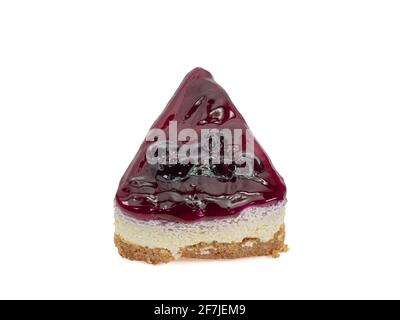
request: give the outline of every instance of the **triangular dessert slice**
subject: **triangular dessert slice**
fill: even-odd
[[[216,83],[209,72],[197,67],[187,75],[160,116],[155,122],[135,157],[122,178],[116,196],[116,242],[120,252],[125,257],[153,262],[168,261],[179,255],[204,258],[217,258],[253,255],[267,255],[282,251],[283,246],[283,220],[286,189],[284,182],[271,163],[266,153],[252,135],[245,121],[223,88]],[[207,255],[201,246],[214,242],[223,247],[213,248]],[[247,234],[235,227],[253,229]],[[236,232],[231,238],[223,232]],[[200,230],[209,236],[198,237]],[[243,243],[247,239],[254,239],[254,243]],[[219,236],[215,234],[217,229],[221,231]],[[143,240],[155,236],[158,240],[153,239]]]

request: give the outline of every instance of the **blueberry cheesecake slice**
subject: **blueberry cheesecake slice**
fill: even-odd
[[[186,76],[158,119],[154,123],[135,157],[122,177],[115,198],[115,243],[121,256],[133,260],[140,260],[155,264],[169,262],[181,257],[203,259],[225,259],[255,256],[267,256],[278,257],[280,253],[286,251],[284,221],[286,197],[286,187],[282,178],[275,169],[266,153],[253,136],[245,121],[223,88],[216,83],[209,72],[197,67]]]

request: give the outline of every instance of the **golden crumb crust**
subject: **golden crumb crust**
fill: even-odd
[[[184,247],[180,249],[179,256],[184,258],[207,259],[230,259],[254,256],[271,256],[274,258],[278,258],[281,252],[288,252],[288,247],[284,244],[285,236],[285,226],[281,225],[278,231],[271,240],[263,242],[258,238],[244,238],[241,242],[227,243],[221,243],[216,241],[209,243],[202,242],[194,245]],[[126,242],[119,234],[114,234],[114,240],[115,244],[118,249],[120,255],[125,258],[132,260],[138,260],[153,264],[167,263],[176,259],[169,250],[164,248],[150,248]]]

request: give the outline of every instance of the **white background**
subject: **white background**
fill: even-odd
[[[0,9],[0,298],[200,298],[257,298],[400,298],[400,206],[399,202],[400,72],[400,3],[395,1],[150,1],[2,1]],[[218,82],[223,85],[284,178],[288,186],[287,241],[291,250],[279,259],[258,258],[229,261],[178,262],[160,266],[126,261],[119,257],[113,244],[113,199],[119,180],[151,125],[163,108],[186,73],[198,65],[210,70]]]

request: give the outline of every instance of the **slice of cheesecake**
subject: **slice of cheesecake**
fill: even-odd
[[[115,199],[115,243],[122,257],[134,260],[140,260],[155,264],[174,260],[180,257],[217,259],[222,258],[236,258],[252,256],[269,256],[278,257],[280,252],[286,251],[284,221],[286,197],[286,187],[283,180],[274,168],[266,153],[252,135],[244,119],[233,104],[226,92],[214,80],[210,72],[197,67],[187,75],[162,113],[153,125],[135,157],[121,179]]]

